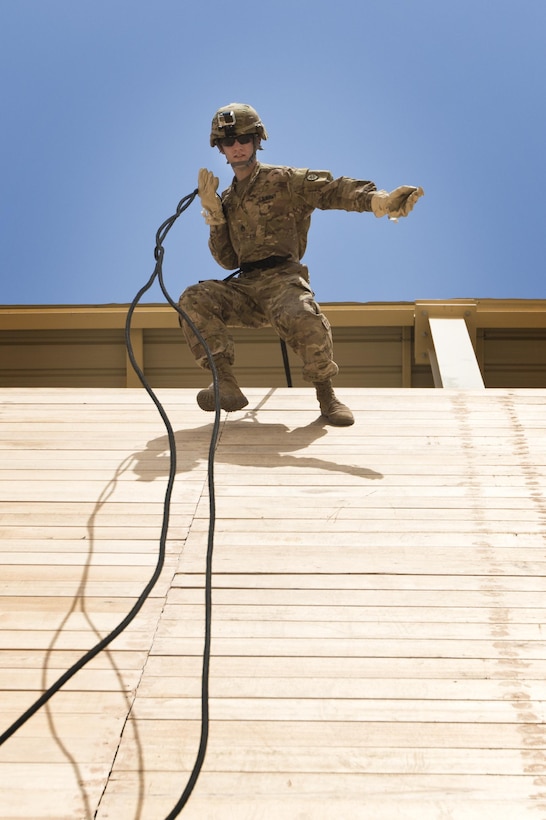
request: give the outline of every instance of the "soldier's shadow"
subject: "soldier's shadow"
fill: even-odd
[[[383,474],[368,468],[329,460],[304,453],[310,446],[328,434],[329,427],[320,418],[303,427],[291,428],[281,423],[262,423],[250,410],[247,415],[241,419],[225,421],[221,426],[217,446],[214,455],[215,463],[229,464],[270,469],[292,467],[353,475],[368,480],[383,479]],[[177,430],[174,434],[177,453],[177,473],[190,472],[208,461],[213,424],[209,423],[200,427]],[[148,442],[146,449],[134,454],[132,466],[140,481],[150,481],[168,475],[170,460],[168,435],[163,435]],[[296,455],[299,450],[302,454]]]

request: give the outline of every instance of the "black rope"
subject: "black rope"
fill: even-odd
[[[133,620],[141,609],[160,576],[164,565],[172,494],[176,473],[176,443],[173,429],[165,410],[150,386],[135,357],[130,336],[132,316],[143,294],[149,290],[156,278],[168,302],[188,324],[205,350],[212,374],[216,409],[208,456],[209,524],[206,564],[205,599],[205,631],[203,657],[202,690],[202,713],[200,742],[194,766],[182,795],[165,820],[173,820],[186,804],[198,778],[204,761],[208,739],[209,721],[209,709],[208,700],[211,636],[212,589],[212,562],[215,519],[214,468],[214,455],[218,439],[220,419],[220,402],[218,376],[214,361],[207,344],[190,318],[171,298],[164,285],[162,269],[164,250],[162,243],[174,223],[193,201],[198,193],[197,188],[180,201],[174,214],[166,220],[157,231],[154,255],[156,263],[153,273],[148,282],[137,293],[128,310],[125,327],[125,342],[130,361],[141,383],[153,401],[166,427],[169,442],[170,464],[168,480],[165,495],[158,558],[153,574],[130,611],[119,624],[58,678],[0,737],[0,746],[7,740],[80,670],[118,637]]]
[[[209,680],[212,612],[212,565],[215,518],[214,465],[214,455],[218,439],[220,416],[220,400],[218,374],[212,354],[201,334],[190,318],[172,299],[164,285],[162,270],[162,262],[164,251],[161,243],[179,214],[187,208],[197,193],[196,189],[194,192],[179,203],[176,214],[164,223],[158,231],[156,238],[156,268],[161,289],[168,302],[189,325],[205,351],[212,374],[215,400],[215,417],[209,449],[208,466],[209,510],[209,527],[206,560],[205,585],[205,629],[202,674],[201,709],[201,730],[200,741],[196,759],[185,788],[178,801],[164,820],[174,820],[186,804],[197,781],[204,762],[208,740],[209,724]],[[189,199],[182,209],[182,203]]]
[[[292,386],[292,382],[291,373],[286,342],[280,337],[280,344],[287,385],[290,389]]]

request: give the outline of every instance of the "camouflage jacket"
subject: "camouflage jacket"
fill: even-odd
[[[233,270],[243,264],[273,256],[287,257],[291,262],[299,262],[305,253],[312,212],[317,208],[323,210],[335,209],[360,212],[371,210],[371,194],[377,189],[373,182],[341,177],[335,180],[329,171],[316,171],[257,163],[250,177],[242,182],[234,180],[231,186],[223,192],[221,197],[226,223],[219,226],[211,226],[209,247],[214,258],[224,269]]]

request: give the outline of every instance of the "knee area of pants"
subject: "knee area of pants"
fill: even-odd
[[[194,296],[199,293],[200,288],[199,284],[195,284],[186,288],[181,295],[179,299],[179,304],[182,305],[189,300],[193,299]]]

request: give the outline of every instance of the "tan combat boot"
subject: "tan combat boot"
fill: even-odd
[[[221,408],[229,412],[239,410],[248,405],[248,400],[241,391],[237,383],[229,363],[224,356],[219,355],[214,357],[219,382],[220,404]],[[214,412],[216,408],[215,401],[214,382],[209,387],[200,391],[197,396],[197,402],[200,408],[205,411]]]
[[[336,426],[348,426],[354,424],[354,418],[350,409],[338,400],[334,393],[331,380],[326,381],[314,384],[322,415],[326,418],[329,423]]]

